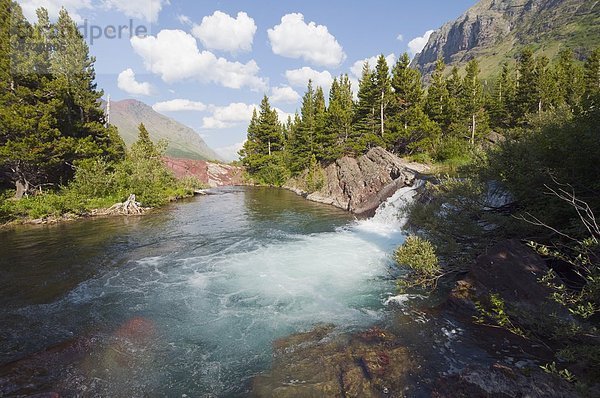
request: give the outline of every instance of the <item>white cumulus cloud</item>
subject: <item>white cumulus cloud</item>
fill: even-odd
[[[277,107],[273,107],[273,109],[277,112],[279,121],[282,123],[286,123],[289,116],[293,120],[295,116],[295,114],[284,111]]]
[[[374,70],[378,60],[379,56],[371,56],[373,57],[362,59],[363,60],[358,60],[350,67],[350,71],[355,77],[360,78],[362,74],[362,69],[365,62],[369,63],[370,68]],[[396,61],[396,56],[392,53],[385,57],[387,64],[390,69],[390,71]]]
[[[83,10],[92,8],[91,0],[23,0],[19,2],[22,8],[25,17],[31,22],[37,21],[36,10],[41,7],[46,8],[51,19],[57,19],[60,9],[64,7],[68,11],[70,16],[77,22],[81,22],[83,19],[79,12]]]
[[[397,40],[402,41],[404,40],[404,38],[403,34],[399,34],[397,37]]]
[[[236,103],[232,103],[226,106],[210,106],[211,116],[204,117],[202,127],[204,129],[222,129],[232,127],[244,123],[248,123],[251,119],[254,109],[258,107],[254,104]]]
[[[429,38],[434,31],[435,30],[429,30],[425,32],[423,36],[417,37],[408,42],[408,46],[409,52],[412,57],[421,52],[427,43],[429,39]]]
[[[238,12],[236,19],[220,11],[215,11],[212,15],[204,17],[200,25],[195,25],[192,30],[192,34],[200,40],[205,48],[209,49],[226,51],[231,53],[244,52],[248,52],[252,50],[253,39],[257,29],[256,25],[253,19],[244,12]]]
[[[315,22],[305,23],[303,14],[297,13],[292,13],[282,16],[280,24],[275,26],[267,31],[273,53],[282,56],[292,58],[300,58],[319,66],[335,67],[340,65],[344,61],[346,57],[342,47],[333,35],[329,33],[328,28],[323,25],[317,25]]]
[[[256,62],[252,60],[244,64],[239,62],[231,62],[224,58],[217,57],[209,51],[199,51],[195,37],[181,30],[162,30],[156,36],[138,37],[131,38],[131,43],[135,53],[142,57],[146,69],[160,76],[162,80],[168,83],[192,79],[204,83],[216,83],[225,87],[237,89],[244,87],[248,87],[255,90],[265,90],[267,86],[266,80],[258,76],[259,68]]]
[[[84,21],[79,11],[87,9],[93,9],[96,4],[102,5],[105,9],[114,9],[131,18],[138,18],[150,22],[157,22],[158,16],[164,5],[169,4],[169,0],[101,0],[94,2],[91,0],[21,0],[20,4],[26,17],[31,21],[37,20],[36,15],[36,10],[41,7],[46,8],[51,19],[55,19],[58,15],[60,9],[64,7],[69,13],[72,18],[78,23]]]
[[[280,86],[278,87],[273,87],[271,90],[271,94],[270,98],[271,102],[276,103],[296,103],[301,98],[298,92],[295,91],[292,87],[288,86]]]
[[[221,147],[214,149],[217,154],[222,158],[227,161],[231,161],[238,160],[239,156],[238,152],[243,148],[244,142],[240,142],[229,146]]]
[[[152,87],[150,83],[146,82],[137,82],[134,71],[130,67],[119,74],[117,80],[117,84],[118,88],[122,90],[131,95],[143,95],[148,96],[152,94]]]
[[[315,70],[309,67],[303,67],[303,68],[285,71],[285,75],[290,85],[296,87],[306,88],[309,80],[313,81],[313,87],[321,86],[327,95],[332,82],[333,78],[330,72],[325,70],[321,72]]]
[[[160,112],[167,112],[190,111],[203,111],[207,109],[207,106],[201,102],[188,100],[189,99],[175,99],[167,101],[159,102],[155,103],[152,107],[155,111]]]
[[[105,7],[117,10],[129,17],[134,18],[142,19],[148,22],[157,22],[159,14],[163,7],[165,5],[169,4],[169,0],[102,0]]]

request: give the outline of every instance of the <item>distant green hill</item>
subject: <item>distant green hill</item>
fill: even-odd
[[[169,157],[198,160],[221,160],[220,156],[215,153],[202,139],[196,131],[174,120],[155,111],[148,105],[136,100],[131,99],[119,101],[111,101],[110,116],[110,122],[119,129],[119,133],[125,142],[129,146],[136,141],[138,134],[138,127],[140,123],[144,123],[153,141],[165,139],[169,142],[166,153]]]
[[[447,65],[462,67],[471,59],[476,58],[480,61],[483,79],[489,77],[497,72],[504,61],[513,59],[524,46],[532,46],[538,53],[547,55],[552,60],[562,48],[571,48],[580,59],[585,58],[591,50],[600,46],[600,1],[596,0],[482,0],[456,20],[447,23],[431,35],[425,48],[414,59],[412,65],[420,70],[427,78],[433,70],[436,60],[441,57]]]

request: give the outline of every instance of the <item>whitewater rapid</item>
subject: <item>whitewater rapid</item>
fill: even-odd
[[[235,188],[216,191],[191,203],[179,205],[169,213],[147,216],[127,227],[127,233],[108,242],[105,255],[88,260],[107,265],[103,272],[78,284],[63,297],[51,304],[29,305],[16,311],[23,320],[14,327],[16,337],[19,324],[44,319],[37,330],[35,326],[23,336],[24,343],[40,334],[52,332],[48,339],[63,340],[63,335],[85,334],[94,329],[117,328],[129,319],[138,317],[151,325],[155,338],[151,346],[134,352],[147,359],[142,363],[147,372],[129,376],[119,369],[85,370],[91,374],[106,372],[107,387],[100,394],[110,394],[127,385],[132,394],[143,392],[150,386],[156,391],[194,396],[209,393],[224,396],[241,393],[252,376],[270,366],[272,342],[291,333],[311,330],[317,324],[332,324],[341,332],[367,327],[383,319],[388,311],[386,305],[396,293],[395,278],[397,271],[392,257],[394,249],[404,241],[404,208],[415,196],[415,188],[402,188],[381,205],[371,219],[349,220],[347,214],[326,206],[308,203],[288,192],[250,188]],[[76,231],[74,240],[81,239],[82,231]],[[90,232],[90,239],[96,239],[99,233]]]

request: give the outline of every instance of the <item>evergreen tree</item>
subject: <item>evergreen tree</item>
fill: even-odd
[[[330,134],[326,127],[327,125],[327,111],[324,94],[322,87],[318,87],[315,93],[314,103],[315,111],[315,123],[314,127],[315,133],[314,145],[311,152],[311,156],[314,155],[319,160],[323,160],[326,156],[327,148],[335,142],[335,136]]]
[[[443,125],[448,126],[458,123],[467,115],[467,111],[463,108],[463,104],[460,102],[464,95],[463,79],[460,76],[458,68],[456,66],[452,68],[451,74],[446,83],[448,94],[448,101],[445,113],[446,115],[446,119]]]
[[[596,48],[586,60],[584,70],[585,86],[584,103],[586,110],[591,110],[600,105],[600,48]]]
[[[557,102],[557,94],[556,77],[549,66],[549,59],[545,56],[540,56],[535,60],[536,67],[535,71],[538,101],[537,113],[539,114],[552,108]]]
[[[471,145],[475,145],[475,138],[477,131],[477,121],[478,115],[482,112],[483,98],[483,86],[478,76],[480,71],[477,60],[473,59],[466,65],[466,74],[463,81],[463,87],[461,99],[462,107],[470,120],[470,139]]]
[[[284,146],[282,130],[276,110],[271,108],[268,97],[265,95],[261,102],[258,123],[258,140],[263,144],[260,153],[265,155],[272,156],[274,152],[278,152],[283,150]]]
[[[284,148],[284,142],[281,124],[279,122],[277,112],[271,107],[267,96],[265,95],[261,103],[259,112],[254,111],[247,131],[248,133],[247,139],[239,153],[242,163],[251,174],[258,173],[262,170],[270,166],[279,165],[283,160],[280,156]]]
[[[409,67],[410,61],[408,54],[404,53],[393,68],[391,84],[393,89],[392,100],[389,113],[388,133],[386,137],[388,148],[395,152],[411,154],[431,149],[440,129],[425,115],[422,109],[423,103],[423,91],[420,72]]]
[[[358,101],[355,108],[355,112],[353,136],[350,143],[350,146],[355,154],[359,154],[364,152],[370,148],[382,144],[382,140],[378,132],[378,96],[375,75],[371,70],[368,62],[365,62],[359,82],[358,93]]]
[[[501,128],[505,129],[513,126],[513,116],[512,111],[516,88],[513,72],[508,63],[503,63],[500,75],[496,80],[492,94],[488,106],[493,128]]]
[[[565,49],[559,53],[559,59],[556,68],[556,76],[552,81],[554,82],[556,91],[555,94],[557,102],[566,104],[573,112],[579,112],[581,109],[581,105],[585,90],[585,81],[583,69],[575,62],[575,55],[571,49]]]
[[[410,68],[410,59],[407,53],[404,53],[402,57],[398,60],[392,70],[392,74],[391,85],[393,90],[390,110],[393,115],[393,120],[390,125],[395,124],[394,129],[397,130],[402,129],[406,130],[411,122],[412,113],[411,110],[422,105],[423,93],[421,76],[418,70]]]
[[[348,150],[347,143],[352,134],[353,109],[354,105],[351,84],[347,75],[342,75],[339,79],[335,78],[332,84],[329,95],[329,104],[326,127],[330,145],[325,148],[324,161],[330,161],[335,160],[341,156]]]
[[[138,138],[136,142],[132,145],[131,149],[130,154],[134,154],[137,158],[142,159],[155,159],[160,157],[166,148],[167,144],[165,141],[159,142],[158,144],[154,144],[151,139],[148,131],[142,122],[138,127]]]
[[[297,125],[294,144],[290,149],[291,163],[291,168],[292,173],[296,173],[300,172],[306,168],[310,160],[311,156],[315,153],[316,139],[316,129],[317,125],[316,116],[316,94],[311,80],[309,80],[306,91],[303,97],[300,115],[300,123]]]
[[[429,118],[444,127],[447,127],[447,117],[446,112],[448,107],[449,97],[446,81],[444,74],[445,69],[445,65],[442,59],[438,59],[435,70],[432,75],[432,82],[428,89],[425,104],[425,111]]]
[[[523,122],[525,117],[529,113],[535,113],[538,109],[538,91],[536,73],[536,67],[532,48],[526,48],[521,53],[518,59],[517,65],[518,73],[517,87],[514,105],[514,112],[515,116],[519,122]]]
[[[256,160],[259,155],[259,148],[260,144],[258,140],[258,115],[255,107],[247,131],[247,138],[242,148],[238,153],[242,163],[250,173],[256,172],[258,167]]]
[[[17,3],[5,1],[2,8],[2,30],[3,53],[9,55],[2,62],[2,81],[7,83],[0,90],[0,170],[16,187],[16,197],[20,198],[36,187],[64,184],[73,176],[75,162],[82,159],[101,156],[109,160],[121,159],[124,153],[124,147],[115,129],[104,127],[104,116],[99,103],[101,93],[95,90],[93,60],[88,54],[88,47],[65,10],[61,11],[58,22],[54,25],[50,24],[47,12],[42,9],[38,10],[39,23],[32,27],[24,18],[20,7]],[[63,123],[68,114],[69,104],[78,104],[78,115],[83,115],[81,123]],[[66,68],[81,78],[69,80]]]
[[[64,160],[74,147],[75,142],[64,137],[56,127],[55,116],[60,99],[48,88],[47,80],[34,69],[35,62],[40,59],[37,49],[33,28],[24,17],[20,6],[16,3],[3,4],[2,22],[2,41],[6,46],[4,51],[8,56],[2,58],[2,83],[7,85],[2,87],[0,110],[0,168],[5,176],[16,188],[15,198],[19,199],[37,186],[60,181],[57,176],[64,165]]]
[[[390,79],[389,68],[386,59],[382,53],[377,60],[374,77],[376,92],[376,105],[379,110],[378,120],[379,119],[379,131],[382,139],[384,136],[386,113],[387,108],[391,100],[392,89]]]

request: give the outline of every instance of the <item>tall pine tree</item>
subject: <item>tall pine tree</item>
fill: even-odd
[[[521,53],[518,59],[517,64],[518,76],[516,93],[513,112],[517,120],[522,124],[525,120],[525,116],[529,113],[537,112],[539,104],[535,59],[531,48],[525,48]]]
[[[420,73],[415,69],[410,68],[410,58],[405,52],[402,57],[397,61],[392,70],[392,76],[391,83],[393,90],[389,114],[388,132],[386,139],[389,149],[397,153],[408,154],[424,151],[432,145],[438,132],[434,125],[424,113],[422,109],[423,105],[423,91]]]
[[[491,125],[494,128],[506,129],[512,127],[513,127],[513,105],[515,98],[516,87],[513,70],[508,63],[503,63],[501,73],[496,80],[494,86],[488,105],[488,112],[490,113]]]
[[[581,111],[582,102],[585,91],[585,83],[584,72],[580,66],[575,60],[575,55],[571,49],[564,49],[559,54],[559,59],[556,65],[556,75],[554,81],[556,85],[556,100],[560,103],[566,104],[573,112],[577,113]]]
[[[392,89],[390,79],[389,68],[386,59],[382,53],[377,60],[374,77],[376,93],[376,105],[379,111],[378,120],[379,118],[379,132],[382,139],[384,137],[386,116],[386,112],[392,98]]]
[[[600,106],[600,48],[596,48],[590,55],[585,62],[584,75],[585,86],[584,95],[584,103],[586,110],[590,110],[596,107]]]
[[[352,136],[354,106],[353,95],[350,81],[347,75],[342,75],[339,79],[335,78],[332,84],[329,95],[329,106],[327,114],[327,122],[326,127],[330,145],[325,151],[324,161],[331,161],[337,159],[348,151],[347,143]]]
[[[353,136],[350,143],[351,148],[355,154],[360,154],[375,146],[384,144],[379,134],[378,101],[379,94],[377,90],[375,75],[367,62],[364,63],[357,93],[358,101],[355,108]]]
[[[93,58],[89,57],[87,46],[67,12],[62,10],[56,24],[50,24],[46,10],[38,10],[39,22],[32,27],[23,16],[21,8],[17,3],[4,1],[1,25],[3,47],[2,52],[8,55],[1,64],[4,85],[0,90],[0,170],[16,187],[15,198],[19,198],[31,191],[34,187],[55,186],[66,183],[73,175],[76,161],[92,157],[105,157],[108,161],[123,158],[124,148],[115,128],[105,128],[104,116],[99,101],[102,92],[96,91],[94,80]],[[73,120],[75,114],[79,118],[77,123],[65,123],[69,119]]]
[[[438,59],[435,70],[432,75],[432,82],[428,89],[425,104],[425,111],[431,120],[435,121],[443,127],[447,127],[447,116],[446,112],[448,107],[449,96],[447,88],[446,79],[444,75],[445,65],[442,59]]]
[[[466,67],[466,74],[463,81],[463,85],[461,100],[464,111],[470,121],[470,139],[471,145],[475,145],[475,140],[477,129],[478,117],[481,116],[483,101],[483,87],[479,77],[480,70],[477,60],[470,60]]]

